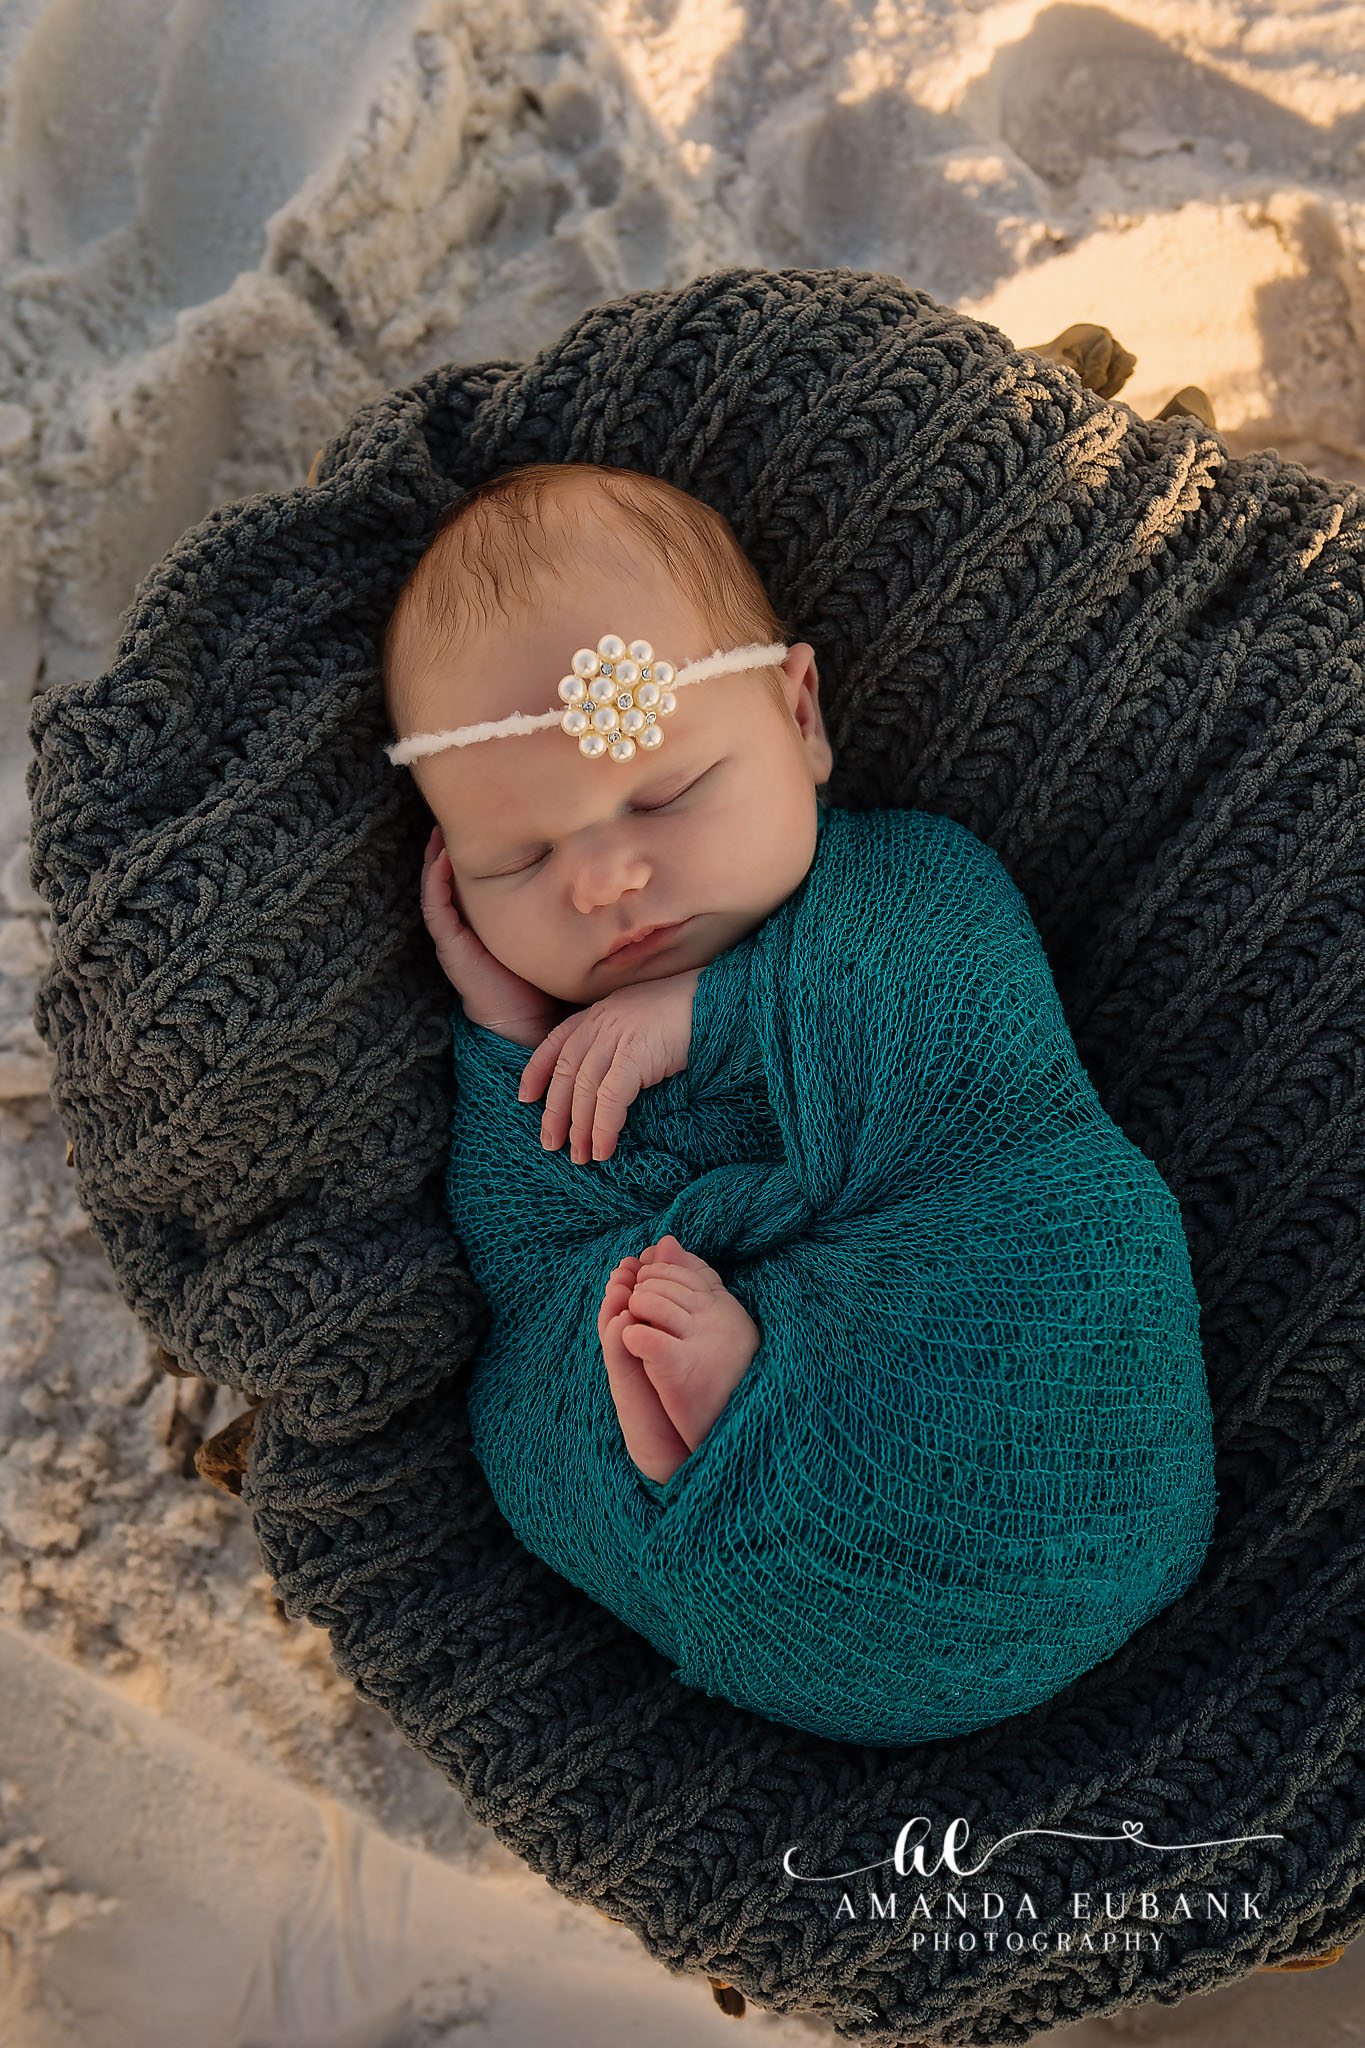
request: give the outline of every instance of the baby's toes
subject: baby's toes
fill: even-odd
[[[623,1260],[614,1271],[607,1283],[597,1319],[599,1336],[605,1343],[607,1326],[613,1318],[628,1306],[634,1282],[633,1270],[637,1262],[633,1260]]]
[[[641,1263],[682,1263],[693,1256],[684,1249],[677,1237],[671,1234],[666,1234],[654,1243],[646,1247],[641,1256]]]
[[[675,1266],[697,1283],[709,1278],[718,1283],[720,1277],[712,1266],[698,1255],[686,1249],[674,1235],[667,1234],[643,1256],[641,1263],[659,1263]]]

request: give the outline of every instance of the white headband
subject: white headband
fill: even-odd
[[[572,673],[561,679],[557,692],[568,708],[535,716],[515,712],[503,718],[430,733],[413,734],[383,748],[393,765],[401,766],[452,747],[543,730],[555,725],[578,741],[579,752],[590,759],[609,754],[617,761],[629,761],[639,747],[653,751],[663,743],[664,733],[656,718],[670,716],[677,708],[675,689],[720,674],[778,664],[790,650],[784,643],[751,644],[729,652],[717,651],[676,671],[669,662],[654,662],[652,644],[640,638],[627,645],[617,634],[605,634],[594,649],[583,648],[572,655]],[[583,707],[589,700],[597,707],[590,716]]]

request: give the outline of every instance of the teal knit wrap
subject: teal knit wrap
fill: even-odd
[[[1096,1665],[1192,1583],[1216,1515],[1212,1421],[1180,1206],[1156,1168],[1106,1114],[1078,1057],[1037,931],[999,856],[961,823],[917,810],[827,811],[806,879],[765,922],[701,971],[687,1068],[637,1098],[611,1160],[583,1167],[539,1145],[540,1104],[515,1098],[527,1051],[454,1013],[455,1104],[446,1202],[494,1320],[469,1384],[473,1447],[501,1511],[526,1547],[670,1656],[682,1681],[789,1725],[849,1742],[897,1745],[962,1733],[1027,1710]],[[616,1261],[669,1232],[716,1268],[761,1328],[762,1344],[718,1420],[666,1486],[642,1477],[627,1454],[609,1388],[595,1318]]]

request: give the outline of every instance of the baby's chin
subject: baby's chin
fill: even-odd
[[[609,962],[592,976],[593,988],[583,999],[589,1003],[599,1000],[604,993],[663,979],[687,971],[691,971],[705,964],[701,959],[680,959],[675,956],[666,959],[647,959],[628,967]]]

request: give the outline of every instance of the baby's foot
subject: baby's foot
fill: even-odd
[[[726,1289],[716,1271],[669,1234],[637,1256],[623,1259],[610,1277],[597,1321],[612,1394],[629,1454],[640,1471],[661,1483],[669,1479],[710,1430],[759,1348],[762,1333],[738,1299]]]

